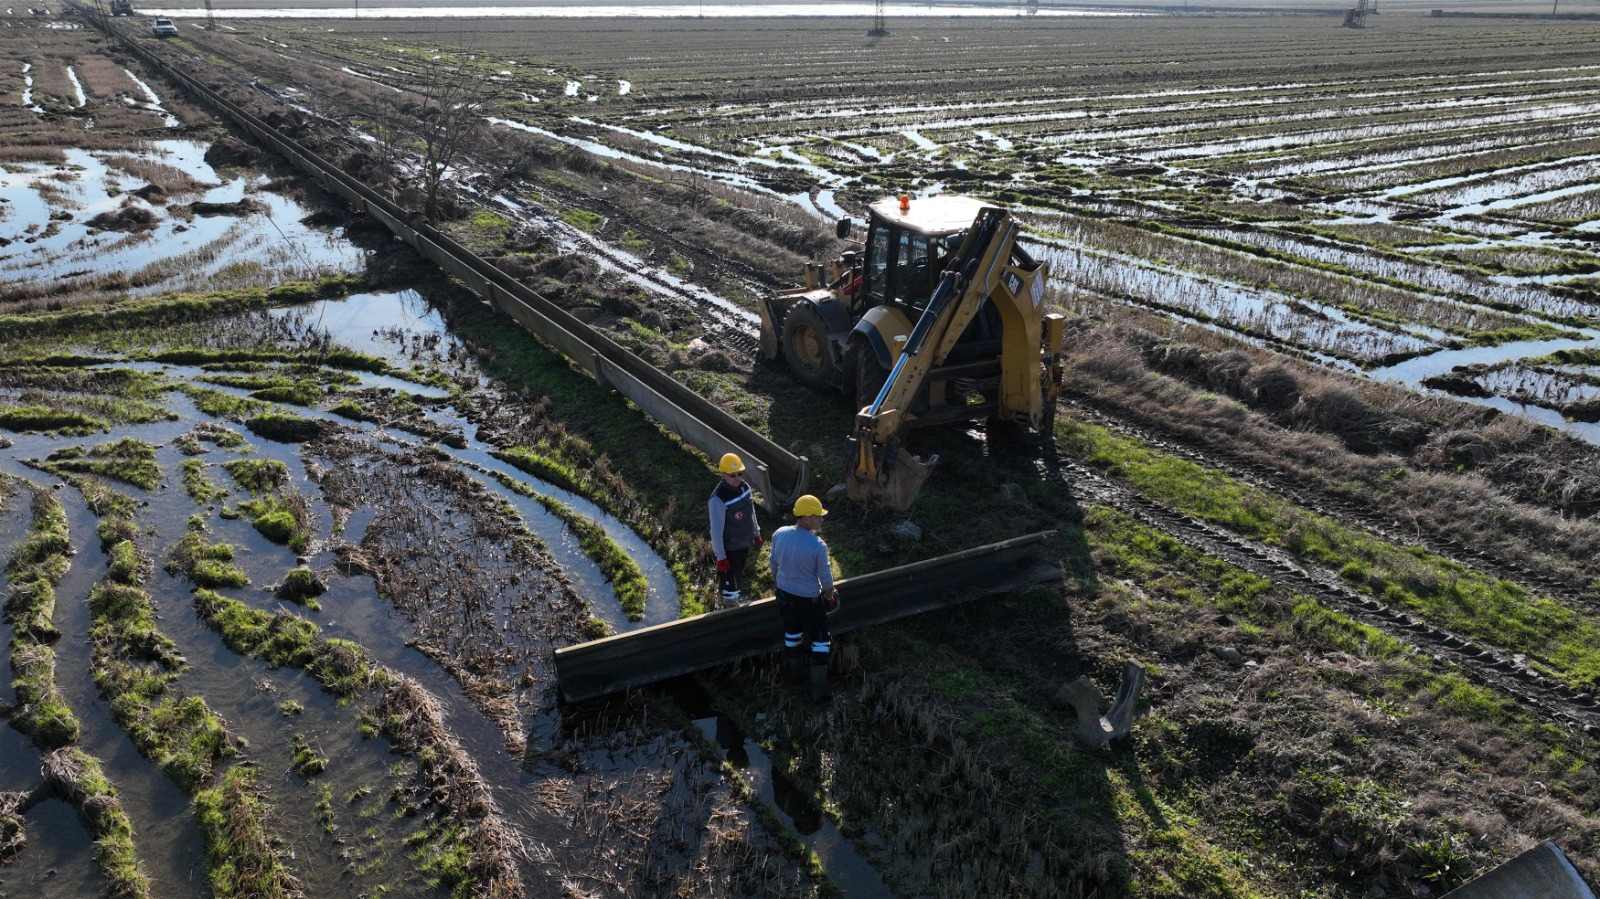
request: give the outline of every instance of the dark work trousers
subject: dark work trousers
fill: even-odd
[[[728,570],[719,574],[721,595],[724,603],[743,603],[745,599],[742,594],[745,567],[751,548],[747,547],[727,551]]]
[[[783,622],[785,647],[789,652],[804,651],[809,643],[812,666],[827,666],[831,644],[831,630],[821,596],[801,596],[779,589],[776,594],[776,601]]]

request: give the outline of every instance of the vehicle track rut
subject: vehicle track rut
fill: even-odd
[[[1193,549],[1270,580],[1288,590],[1313,598],[1325,607],[1344,614],[1430,656],[1439,663],[1454,666],[1474,680],[1502,692],[1560,724],[1590,733],[1600,732],[1600,704],[1593,696],[1538,672],[1520,655],[1508,656],[1349,589],[1328,572],[1306,566],[1281,551],[1217,528],[1137,493],[1131,486],[1101,474],[1087,465],[1055,455],[1040,466],[1046,477],[1071,488],[1083,499],[1118,509]]]
[[[1141,441],[1169,455],[1225,471],[1229,475],[1254,487],[1293,499],[1300,507],[1352,524],[1390,543],[1419,548],[1573,605],[1600,612],[1600,602],[1581,583],[1552,576],[1495,554],[1492,550],[1467,546],[1452,538],[1410,526],[1376,506],[1309,487],[1281,471],[1223,447],[1196,442],[1166,431],[1156,432],[1141,424],[1134,424],[1083,396],[1063,399],[1072,414]]]

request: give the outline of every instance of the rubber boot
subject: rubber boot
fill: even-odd
[[[828,681],[828,668],[825,662],[821,664],[811,664],[810,669],[810,697],[813,702],[826,702],[832,699],[831,688]]]
[[[795,686],[803,686],[807,681],[807,670],[809,666],[809,653],[796,646],[788,651],[788,681]]]

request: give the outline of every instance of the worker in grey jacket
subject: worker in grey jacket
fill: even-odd
[[[726,453],[719,462],[718,469],[721,479],[708,501],[710,537],[715,558],[723,606],[748,604],[742,589],[747,560],[752,550],[762,545],[763,539],[756,517],[753,491],[743,478],[744,465],[738,454]]]
[[[827,615],[837,604],[827,547],[819,535],[826,511],[816,496],[804,495],[797,499],[792,510],[798,523],[776,530],[769,562],[776,583],[776,602],[783,621],[785,650],[790,660],[791,679],[803,683],[808,666],[812,700],[820,702],[831,697],[826,677],[831,648],[831,632]]]

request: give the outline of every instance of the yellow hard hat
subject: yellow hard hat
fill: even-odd
[[[797,517],[823,516],[828,514],[817,497],[807,494],[798,498],[793,507],[793,514]]]
[[[733,474],[741,472],[746,468],[740,457],[736,454],[730,452],[723,455],[720,460],[718,467],[719,472],[723,474]]]

